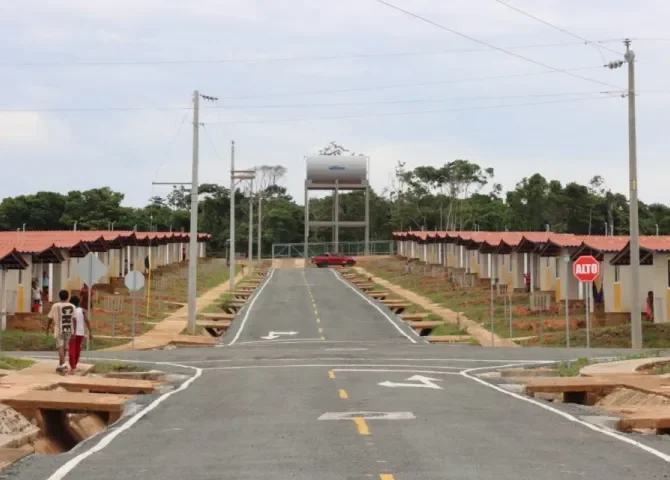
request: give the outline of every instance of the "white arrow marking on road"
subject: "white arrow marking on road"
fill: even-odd
[[[440,382],[443,380],[419,375],[415,375],[405,380],[410,381],[421,382],[419,383],[399,383],[387,381],[378,383],[380,386],[391,387],[393,388],[398,387],[414,387],[421,388],[441,389],[443,388],[433,382]]]
[[[261,337],[261,338],[269,340],[276,339],[280,337],[282,335],[296,335],[300,332],[292,332],[294,331],[288,332],[280,332],[270,331],[268,335],[269,336],[265,336]]]

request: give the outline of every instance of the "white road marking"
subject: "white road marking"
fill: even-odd
[[[417,365],[400,365],[378,364],[336,364],[324,363],[322,364],[299,364],[277,365],[252,365],[234,366],[212,367],[206,367],[201,370],[205,371],[224,370],[266,369],[285,368],[312,367],[333,367],[334,372],[337,367],[393,367],[410,368],[417,367]],[[427,366],[421,365],[420,368],[431,368],[438,369],[457,370],[460,372],[462,369],[458,367],[436,366]],[[388,370],[392,372],[397,370]]]
[[[362,411],[360,412],[327,412],[321,415],[317,420],[350,420],[353,418],[361,418],[365,420],[400,420],[417,419],[412,412],[378,412]]]
[[[246,311],[239,328],[233,340],[228,343],[228,346],[233,345],[237,341],[241,334],[244,328],[255,303],[262,293],[265,288],[271,281],[275,271],[273,268],[266,280],[258,291],[254,296],[249,305]]]
[[[460,377],[460,372],[436,371],[429,370],[425,370],[391,369],[360,369],[354,368],[350,369],[344,368],[334,368],[332,372],[359,372],[363,373],[367,372],[386,373],[426,373],[430,374],[451,375],[459,375]]]
[[[284,335],[293,336],[298,334],[299,332],[292,331],[288,332],[269,331],[268,335],[267,336],[263,336],[260,338],[267,340],[274,340],[280,338],[280,336]]]
[[[435,383],[433,382],[439,381],[443,381],[440,379],[436,379],[419,375],[415,375],[411,377],[406,379],[409,382],[420,382],[418,383],[401,383],[386,381],[378,383],[378,385],[392,388],[403,387],[423,388],[436,389],[442,390],[443,388]]]
[[[129,429],[143,417],[157,407],[164,401],[171,396],[177,393],[185,390],[198,378],[202,375],[203,370],[199,368],[168,362],[142,362],[122,359],[100,358],[93,358],[93,360],[121,361],[131,363],[147,363],[185,368],[195,370],[195,373],[174,390],[165,393],[127,420],[119,427],[111,431],[106,435],[95,445],[74,457],[68,461],[59,468],[50,476],[45,480],[62,480],[71,472],[83,461],[92,455],[103,450],[106,447],[119,435]]]
[[[387,313],[382,310],[379,306],[374,303],[366,296],[343,279],[335,270],[331,270],[337,279],[339,281],[354,292],[372,306],[386,319],[403,335],[411,342],[415,344],[418,342],[404,331],[396,322],[393,318],[389,317]]]
[[[460,375],[504,394],[534,405],[558,415],[570,421],[581,425],[589,429],[618,440],[638,448],[659,458],[670,464],[670,455],[653,448],[626,436],[600,426],[586,422],[574,416],[529,397],[508,391],[496,385],[491,384],[470,374],[483,370],[489,370],[495,367],[480,367],[462,371]]]

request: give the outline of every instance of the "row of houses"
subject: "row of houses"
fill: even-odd
[[[30,312],[32,280],[37,280],[39,289],[44,288],[45,300],[51,302],[60,290],[79,290],[82,283],[77,271],[77,265],[89,252],[93,252],[108,269],[100,283],[111,283],[130,270],[145,271],[146,259],[151,258],[151,269],[183,261],[188,257],[189,234],[181,232],[90,231],[25,231],[7,232],[0,232],[0,282],[6,314]],[[198,257],[206,257],[206,244],[212,237],[208,234],[198,234]]]
[[[408,258],[446,267],[449,271],[480,279],[494,279],[512,289],[526,289],[525,275],[530,274],[530,291],[550,293],[556,302],[577,301],[584,298],[584,288],[572,274],[573,262],[582,255],[593,255],[600,263],[600,277],[594,282],[597,301],[603,305],[605,314],[630,318],[631,302],[630,248],[628,236],[584,236],[546,232],[397,232],[393,234],[398,254]],[[654,321],[659,322],[670,321],[670,255],[670,236],[640,236],[640,293],[646,298],[649,292],[653,292],[655,310]]]

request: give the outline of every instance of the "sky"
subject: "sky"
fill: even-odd
[[[288,167],[284,184],[300,204],[304,196],[305,158],[332,141],[370,157],[370,183],[378,191],[390,186],[397,161],[405,162],[407,168],[464,159],[495,169],[495,180],[510,190],[522,178],[539,172],[548,178],[586,183],[593,175],[602,174],[611,190],[628,194],[628,101],[619,95],[627,88],[627,68],[606,69],[604,63],[622,58],[624,37],[631,38],[636,57],[638,165],[641,200],[670,204],[667,124],[670,117],[669,57],[670,35],[666,32],[670,9],[668,0],[643,0],[637,4],[617,0],[509,0],[510,5],[569,32],[560,31],[492,0],[387,0],[440,26],[428,23],[373,0],[117,0],[113,2],[19,0],[0,0],[0,155],[3,167],[1,197],[107,186],[124,193],[126,205],[143,206],[151,196],[167,194],[171,187],[151,185],[155,182],[191,182],[193,90],[219,99],[213,102],[201,100],[199,182],[229,184],[230,142],[236,141],[236,167],[242,169],[265,164]],[[589,45],[572,34],[596,43]]]

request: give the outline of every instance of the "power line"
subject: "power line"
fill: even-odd
[[[623,89],[621,87],[597,80],[557,68],[513,52],[507,49],[496,46],[487,42],[447,27],[420,15],[409,11],[394,5],[384,0],[374,0],[379,3],[412,17],[469,40],[514,57],[539,66],[577,78],[590,82],[618,89]]]
[[[166,147],[165,152],[160,156],[164,158],[163,159],[160,164],[154,175],[154,179],[158,177],[158,174],[165,163],[166,158],[168,153],[172,151],[172,147],[186,120],[192,108],[193,107],[188,107],[186,112],[183,117],[176,131],[172,136]],[[152,194],[153,192],[153,186],[152,188]]]
[[[413,99],[401,100],[346,102],[289,104],[245,105],[218,105],[207,107],[202,107],[201,110],[221,110],[225,109],[236,110],[289,108],[308,108],[354,106],[407,104],[418,103],[437,103],[451,101],[476,100],[500,100],[526,98],[575,96],[596,94],[609,95],[618,95],[626,92],[622,91],[591,91],[533,94],[498,96],[482,96],[462,97]],[[192,107],[153,107],[149,108],[137,107],[113,107],[109,108],[83,107],[81,108],[24,109],[0,108],[0,112],[24,113],[29,112],[90,112],[113,111],[137,111],[190,110]]]
[[[317,61],[378,58],[412,56],[446,55],[451,54],[485,52],[491,50],[488,48],[473,48],[469,49],[455,49],[421,52],[360,53],[322,56],[308,56],[242,59],[224,59],[190,60],[183,59],[171,60],[144,60],[104,61],[95,60],[67,62],[63,61],[53,62],[0,62],[0,67],[43,67],[47,68],[68,67],[94,67],[117,66],[153,66],[227,64],[258,63]],[[519,45],[504,47],[509,50],[515,50],[545,48],[554,48],[581,45],[583,42],[561,42],[557,43]],[[608,42],[623,41],[623,39],[606,39],[599,42]]]
[[[369,114],[321,117],[272,120],[229,121],[223,122],[208,122],[209,125],[216,124],[236,125],[239,124],[261,124],[284,123],[311,121],[353,119],[380,117],[385,117],[415,115],[431,114],[495,109],[501,108],[520,107],[561,103],[569,103],[618,98],[611,96],[600,96],[598,97],[590,97],[578,99],[557,100],[542,102],[534,102],[518,104],[506,104],[490,106],[469,107],[450,109],[431,110]]]
[[[505,1],[501,0],[494,0],[498,3],[523,15],[548,26],[580,40],[585,43],[593,46],[599,49],[605,49],[619,56],[623,55],[622,53],[605,46],[596,43],[592,41],[551,23],[533,15],[515,6],[509,4]],[[607,63],[604,58],[602,59]]]
[[[226,100],[257,99],[283,97],[330,94],[337,93],[344,93],[370,91],[375,91],[385,89],[414,87],[462,83],[469,82],[506,79],[511,78],[518,78],[558,73],[554,70],[548,70],[540,72],[534,72],[478,77],[472,77],[459,79],[412,83],[383,85],[379,85],[367,87],[357,87],[342,89],[319,90],[260,95],[249,95],[241,96],[221,97]],[[566,70],[568,71],[602,70],[602,65],[595,67],[579,67]]]

